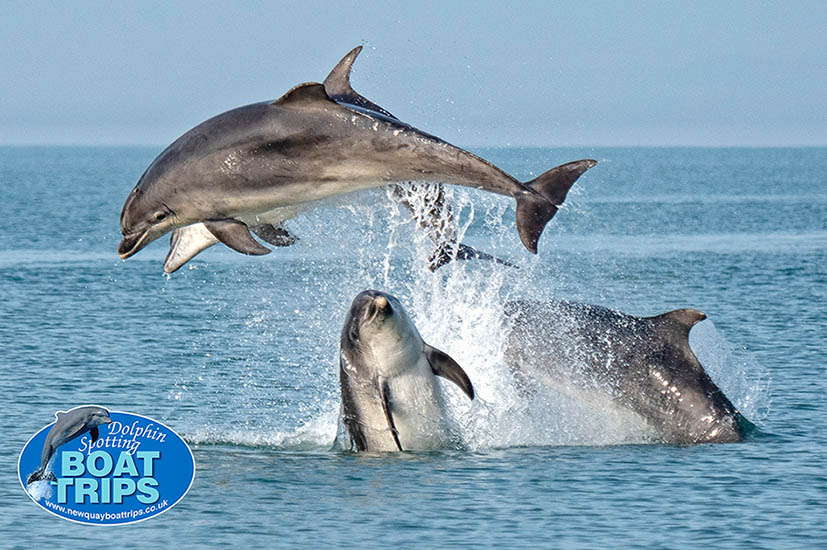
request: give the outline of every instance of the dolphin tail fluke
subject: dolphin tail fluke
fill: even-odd
[[[46,472],[44,468],[40,468],[29,475],[27,479],[27,485],[28,485],[37,481],[47,480],[48,481],[56,481],[57,479],[55,475],[50,471]]]
[[[522,242],[529,251],[536,254],[538,241],[546,225],[558,210],[558,206],[562,205],[569,190],[576,180],[587,170],[596,165],[597,161],[589,159],[585,159],[557,166],[525,184],[533,193],[528,192],[517,197],[517,227]]]
[[[484,252],[479,251],[468,245],[453,242],[440,244],[429,258],[429,268],[432,272],[449,263],[453,260],[465,260],[474,259],[489,260],[510,267],[518,268],[517,266],[511,263]],[[456,252],[454,255],[454,247],[456,246]]]

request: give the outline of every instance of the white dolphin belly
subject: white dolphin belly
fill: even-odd
[[[164,263],[164,272],[169,273],[174,272],[203,250],[219,242],[217,238],[208,230],[204,223],[199,222],[175,230],[171,238],[170,248]],[[301,212],[314,206],[307,203],[277,208],[258,214],[249,214],[237,219],[251,227],[264,224],[278,224],[297,215]]]
[[[450,432],[447,423],[444,398],[442,392],[426,358],[420,353],[416,366],[386,380],[390,399],[390,411],[402,449],[418,451],[433,450],[445,447],[450,442]]]

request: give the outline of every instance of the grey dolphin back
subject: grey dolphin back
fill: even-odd
[[[709,398],[715,412],[723,417],[731,417],[733,423],[730,434],[726,429],[721,435],[721,440],[740,440],[756,428],[737,408],[710,377],[691,348],[689,341],[689,334],[693,326],[707,318],[706,314],[692,308],[682,308],[659,315],[647,318],[663,339],[671,341],[677,353],[674,359],[674,364],[679,367],[678,375],[683,375],[686,379],[700,388]]]
[[[636,412],[652,427],[663,442],[680,444],[741,441],[750,425],[708,375],[690,347],[689,337],[690,329],[706,315],[694,309],[680,309],[652,317],[637,317],[599,306],[561,301],[519,301],[506,304],[506,313],[512,328],[509,334],[505,358],[518,380],[530,387],[536,380],[551,386],[569,384],[608,393],[615,402]]]
[[[417,210],[401,184],[394,185],[394,194],[411,213],[422,228],[428,230],[437,247],[428,259],[429,270],[434,271],[454,260],[480,259],[493,261],[511,267],[517,267],[511,263],[456,241],[455,236],[446,234],[444,223],[453,219],[453,213],[450,205],[445,203],[443,186],[439,184],[421,184],[408,184],[414,188],[421,187],[430,190],[425,195],[434,199],[425,199],[425,211],[421,216],[417,214]],[[399,120],[384,108],[361,95],[352,88],[350,78],[354,62],[362,49],[361,45],[354,48],[340,60],[323,82],[325,90],[329,97],[337,102],[373,111],[392,119]]]
[[[295,86],[279,98],[272,104],[284,107],[300,107],[322,103],[338,104],[328,96],[323,85],[315,82],[307,82]]]
[[[562,205],[569,190],[576,180],[587,170],[597,164],[596,160],[586,159],[555,167],[524,185],[534,192],[517,196],[517,224],[520,237],[525,247],[533,253],[537,254],[537,244],[545,226],[557,212],[558,206]],[[388,111],[357,93],[351,86],[350,75],[354,61],[363,48],[358,45],[341,59],[324,81],[324,87],[331,99],[374,111],[393,119],[398,120]],[[487,254],[481,253],[466,245],[460,245],[460,252],[454,256],[458,259],[491,259],[507,265],[512,265]],[[435,270],[450,260],[445,251],[438,249],[431,258],[431,269]]]

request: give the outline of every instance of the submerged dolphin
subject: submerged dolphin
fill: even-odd
[[[553,388],[576,387],[608,393],[616,403],[640,415],[663,442],[681,444],[741,441],[752,426],[709,377],[690,348],[688,337],[692,327],[707,316],[693,309],[680,309],[652,317],[636,317],[602,307],[561,301],[517,301],[507,303],[505,309],[512,328],[507,340],[506,361],[520,378],[533,378]]]
[[[457,384],[470,398],[474,399],[474,389],[464,370],[447,354],[425,343],[399,301],[393,296],[374,290],[368,290],[356,295],[342,330],[340,352],[340,380],[342,399],[340,434],[344,439],[343,446],[352,450],[378,452],[389,451],[432,450],[450,445],[451,435],[446,420],[444,400],[435,377],[441,376]]]
[[[162,152],[149,166],[125,201],[121,216],[120,257],[128,258],[168,231],[200,222],[217,240],[242,253],[258,255],[271,252],[250,236],[250,229],[284,221],[286,213],[295,212],[327,198],[364,189],[398,183],[446,183],[482,189],[517,199],[517,226],[522,242],[533,254],[546,223],[553,217],[574,181],[597,162],[589,159],[561,165],[524,184],[481,158],[404,123],[351,89],[348,78],[350,65],[358,52],[355,48],[334,70],[325,85],[312,83],[298,85],[276,101],[253,104],[220,114],[191,129]]]
[[[451,225],[453,215],[450,204],[445,204],[442,184],[421,184],[425,191],[424,208],[420,209],[414,204],[405,187],[397,184],[394,188],[394,194],[416,219],[421,228],[425,228],[437,247],[429,259],[429,266],[433,271],[454,259],[488,259],[507,265],[511,264],[456,241]],[[396,119],[391,113],[355,92],[351,87],[350,79],[353,63],[363,47],[357,46],[341,59],[324,81],[325,91],[334,101],[391,118]],[[164,271],[172,274],[199,253],[220,241],[201,222],[171,231],[170,247],[164,263]],[[269,214],[269,224],[263,224],[249,228],[255,235],[269,243],[280,247],[293,245],[298,239],[282,226],[282,222],[299,214],[304,209],[297,207],[285,207]]]
[[[93,443],[99,438],[98,425],[112,423],[108,410],[95,406],[82,406],[63,413],[58,411],[55,415],[56,421],[46,437],[41,457],[41,465],[39,469],[29,475],[27,479],[27,484],[46,479],[54,481],[54,474],[47,471],[48,465],[53,455],[60,446],[88,432],[91,434]]]

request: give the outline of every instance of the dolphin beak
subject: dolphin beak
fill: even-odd
[[[118,253],[121,259],[125,259],[135,254],[152,241],[148,238],[149,230],[142,232],[124,236],[118,248]]]
[[[105,424],[108,424],[113,422],[112,419],[107,417],[105,420]]]
[[[372,303],[368,306],[366,323],[371,323],[380,316],[385,317],[392,312],[388,301],[386,297],[380,295],[374,299]]]

